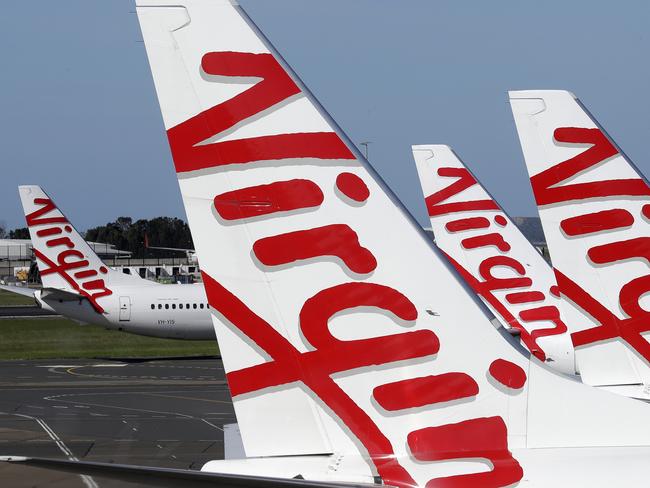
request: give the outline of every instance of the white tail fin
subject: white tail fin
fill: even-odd
[[[559,312],[560,299],[552,269],[495,201],[448,146],[440,145],[421,145],[412,147],[436,244],[447,256],[472,288],[506,327],[518,330],[523,344],[538,358],[560,372],[575,374],[575,365],[572,342]]]
[[[649,261],[650,257],[650,189],[643,178],[573,95],[565,91],[510,91],[510,101],[560,290],[564,298],[563,318],[578,330],[572,333],[578,363],[584,383],[595,385],[650,384],[650,345],[645,337],[650,330],[650,315],[644,296],[650,289]]]
[[[44,287],[68,290],[86,297],[98,313],[103,313],[102,299],[113,294],[111,285],[132,283],[147,284],[147,281],[117,272],[107,267],[85,241],[45,192],[38,186],[19,186],[19,192],[42,282]]]
[[[483,306],[462,283],[415,223],[368,168],[362,158],[238,6],[222,1],[172,0],[139,0],[137,10],[188,217],[201,267],[223,359],[247,456],[338,453],[344,461],[362,455],[369,460],[364,469],[380,476],[385,484],[403,487],[439,482],[441,486],[507,486],[518,482],[534,461],[514,459],[510,447],[647,445],[650,441],[647,406],[563,379],[515,351],[492,326]],[[627,418],[623,427],[607,421],[613,415]],[[332,470],[352,476],[337,460]],[[584,462],[576,461],[572,469],[584,469]]]

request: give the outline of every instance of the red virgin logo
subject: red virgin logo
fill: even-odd
[[[436,334],[431,330],[399,331],[403,323],[412,324],[418,317],[417,309],[408,297],[392,287],[367,281],[380,263],[372,250],[364,246],[355,230],[345,223],[331,223],[323,226],[296,229],[256,240],[249,249],[241,249],[260,270],[280,270],[287,266],[309,266],[315,260],[332,258],[351,279],[318,291],[305,300],[296,319],[310,350],[302,352],[240,299],[205,271],[204,281],[210,306],[267,354],[270,360],[264,363],[229,372],[227,376],[233,398],[275,387],[302,383],[313,398],[326,407],[364,447],[385,484],[403,487],[413,487],[417,483],[397,458],[392,444],[379,425],[331,377],[337,373],[390,364],[409,359],[433,357],[442,346]],[[335,132],[281,134],[200,145],[195,145],[299,93],[299,89],[271,55],[227,52],[206,54],[202,61],[203,71],[224,76],[254,76],[263,80],[244,92],[203,112],[168,131],[178,173],[211,167],[283,159],[294,166],[297,158],[356,160]],[[413,430],[400,441],[409,445],[413,459],[423,461],[460,460],[479,457],[489,460],[493,466],[492,471],[439,478],[431,481],[443,486],[507,486],[520,480],[524,473],[507,448],[507,430],[503,419],[494,416]],[[231,226],[242,224],[254,226],[257,219],[284,218],[287,212],[299,210],[317,212],[327,193],[314,180],[292,179],[236,189],[213,196],[213,208],[219,219]],[[476,381],[465,372],[449,372],[384,384],[370,392],[379,406],[378,413],[407,412],[412,408],[435,403],[444,408],[446,402],[462,399],[472,402],[480,390]],[[386,336],[341,341],[330,333],[328,320],[342,311],[353,312],[360,307],[380,312],[386,311],[395,318],[397,333]],[[332,183],[335,197],[352,207],[364,206],[372,194],[362,178],[352,172],[340,172]],[[516,390],[523,387],[526,377],[521,367],[506,361],[494,361],[488,372],[502,387]]]
[[[513,255],[511,246],[502,233],[509,221],[502,215],[498,214],[489,219],[485,217],[460,217],[464,212],[487,211],[500,211],[498,205],[491,199],[447,202],[450,199],[478,183],[467,169],[454,167],[442,167],[437,170],[438,177],[456,178],[451,184],[426,198],[427,209],[431,218],[445,218],[445,229],[447,233],[460,236],[463,232],[479,230],[484,233],[460,239],[460,247],[468,252],[472,250],[495,251],[483,259],[474,273],[464,267],[448,253],[445,253],[450,261],[473,290],[487,302],[505,321],[511,327],[518,330],[522,341],[531,353],[542,361],[546,360],[546,353],[537,342],[538,338],[565,333],[568,329],[561,319],[558,308],[553,305],[533,305],[547,300],[546,292],[558,296],[557,287],[542,291],[527,274],[526,267]],[[530,302],[530,307],[518,312],[516,317],[510,308],[513,304],[518,305]],[[507,278],[495,276],[494,271],[497,267],[507,269],[511,276]],[[533,328],[535,322],[551,322],[554,326],[543,328]],[[501,299],[495,291],[512,290]]]
[[[611,202],[613,207],[617,201],[611,197],[650,197],[650,189],[642,178],[618,179],[562,184],[578,174],[586,174],[612,157],[619,155],[618,151],[599,129],[565,127],[554,130],[554,139],[563,144],[590,145],[588,149],[565,161],[560,162],[532,177],[531,180],[538,206],[573,201],[582,202],[586,201]],[[575,347],[583,346],[614,338],[620,338],[648,361],[650,361],[650,344],[641,334],[650,330],[650,313],[639,305],[640,298],[650,291],[650,274],[633,278],[619,289],[619,306],[628,318],[619,319],[613,312],[583,289],[580,285],[556,268],[555,273],[561,292],[595,321],[599,325],[571,334]],[[612,232],[613,241],[587,248],[588,266],[594,267],[613,266],[631,259],[641,259],[650,264],[650,237],[643,236],[624,240],[616,240],[615,231],[633,227],[638,220],[647,221],[650,217],[650,205],[640,201],[636,215],[623,208],[612,208],[595,212],[588,212],[561,220],[560,225],[562,233],[569,238],[578,239],[604,232]]]
[[[100,314],[105,311],[97,301],[100,298],[111,295],[111,291],[100,276],[105,274],[109,271],[105,266],[101,266],[97,269],[93,269],[83,253],[76,248],[74,241],[67,236],[73,229],[65,217],[61,216],[53,217],[48,215],[57,208],[50,199],[42,198],[35,198],[33,204],[41,207],[26,216],[27,224],[29,228],[47,226],[36,231],[37,237],[46,239],[45,246],[57,254],[52,260],[34,245],[35,256],[48,268],[39,268],[41,276],[47,276],[53,274],[59,275],[77,292],[88,299],[94,309]]]

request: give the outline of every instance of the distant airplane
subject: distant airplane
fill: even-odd
[[[509,344],[510,334],[491,326],[491,315],[455,272],[418,225],[240,7],[228,1],[172,0],[138,0],[137,10],[189,223],[197,252],[244,447],[245,459],[209,461],[200,471],[19,458],[24,464],[165,485],[214,482],[215,486],[328,488],[356,486],[429,487],[577,487],[646,486],[650,451],[650,405],[581,384],[552,371],[544,364]],[[405,86],[396,82],[396,95]]]
[[[576,373],[574,349],[565,322],[561,319],[559,307],[561,301],[552,269],[549,265],[450,147],[443,145],[419,145],[412,148],[436,244],[445,254],[462,276],[505,327],[519,336],[523,345],[539,359],[561,373],[572,375]]]
[[[133,275],[121,273],[106,266],[42,189],[38,186],[20,186],[19,190],[36,259],[43,285],[41,291],[13,286],[0,286],[4,290],[33,297],[41,307],[80,322],[147,336],[166,338],[204,340],[214,340],[215,336],[203,284],[178,284],[162,285]]]
[[[565,321],[579,327],[571,333],[583,381],[622,393],[650,399],[650,345],[647,340],[650,329],[650,272],[650,188],[645,178],[574,95],[566,91],[511,91],[510,102],[560,291],[563,297],[561,311]]]

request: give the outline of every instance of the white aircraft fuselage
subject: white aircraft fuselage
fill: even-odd
[[[191,285],[183,284],[163,285],[109,268],[104,263],[43,190],[34,184],[19,187],[21,198],[37,264],[40,272],[43,288],[33,293],[23,288],[2,287],[13,292],[34,297],[42,307],[77,321],[146,336],[195,340],[215,340],[215,334],[208,308],[205,290],[202,284]]]
[[[77,321],[136,334],[155,337],[194,340],[214,340],[215,336],[203,285],[199,283],[190,285],[184,284],[131,286],[127,285],[113,288],[111,295],[102,299],[103,313],[98,313],[88,300],[64,300],[51,296],[42,297],[43,293],[39,290],[35,292],[34,297],[41,307]]]

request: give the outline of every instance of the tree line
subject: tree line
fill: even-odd
[[[119,250],[130,251],[134,258],[150,257],[157,256],[166,252],[146,248],[150,246],[184,249],[194,249],[189,227],[183,220],[173,217],[157,217],[149,220],[141,219],[134,222],[131,217],[118,217],[114,222],[110,222],[102,226],[95,227],[87,230],[84,237],[87,241],[114,244]]]
[[[30,238],[28,230],[26,227],[22,228],[18,228],[11,230],[7,231],[6,226],[0,222],[0,239],[28,239]]]

